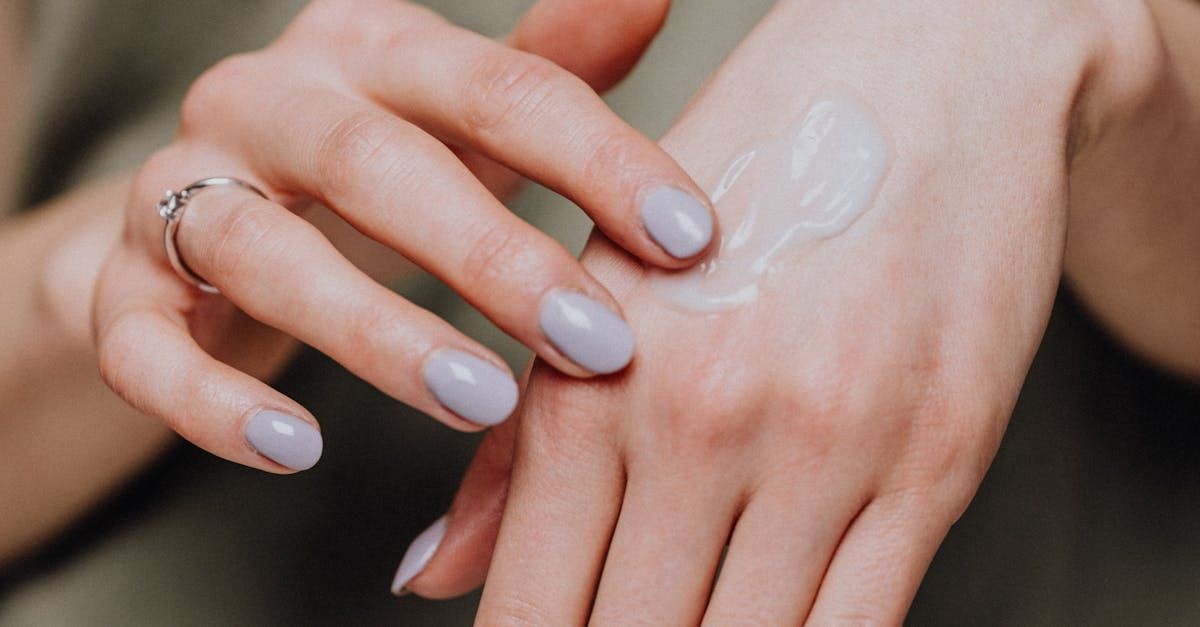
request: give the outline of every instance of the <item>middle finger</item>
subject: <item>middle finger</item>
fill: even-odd
[[[615,114],[586,82],[542,57],[519,51],[465,29],[437,22],[423,28],[384,34],[373,56],[357,49],[341,58],[352,79],[378,102],[457,145],[468,146],[574,200],[609,238],[641,259],[658,266],[680,269],[706,251],[713,238],[715,220],[707,196],[670,155]],[[380,22],[402,24],[412,9],[389,2],[381,9]]]
[[[623,368],[632,358],[635,341],[614,300],[562,245],[514,216],[479,182],[444,144],[413,125],[374,106],[334,94],[292,99],[246,129],[252,141],[244,147],[277,186],[298,189],[325,202],[358,230],[392,248],[438,276],[501,327],[559,369],[578,376],[612,373]]]

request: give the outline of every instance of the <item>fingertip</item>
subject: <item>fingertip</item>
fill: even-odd
[[[391,586],[392,595],[401,596],[409,593],[408,585],[414,579],[421,574],[437,552],[446,534],[448,527],[448,516],[442,516],[414,539],[407,549],[398,567]]]
[[[519,395],[517,383],[509,370],[465,351],[451,348],[442,348],[429,354],[422,369],[422,375],[426,386],[442,407],[471,425],[478,430],[501,424],[511,416],[516,407]]]
[[[313,423],[288,413],[273,409],[261,409],[250,416],[243,429],[243,434],[248,444],[260,455],[290,471],[297,472],[308,470],[317,464],[323,452],[323,439],[319,430]]]
[[[670,268],[688,267],[695,263],[711,248],[714,238],[716,223],[713,210],[708,202],[683,189],[669,185],[657,185],[646,192],[640,206],[639,215],[648,237],[671,258]]]
[[[554,290],[544,297],[539,314],[539,326],[546,339],[566,359],[583,370],[582,374],[572,369],[557,368],[566,374],[579,377],[613,374],[626,368],[633,359],[636,348],[636,339],[630,326],[616,310],[588,296],[567,290]]]

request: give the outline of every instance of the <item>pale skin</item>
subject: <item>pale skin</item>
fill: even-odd
[[[480,622],[584,623],[598,581],[595,621],[628,624],[631,616],[664,623],[744,619],[753,624],[839,617],[892,622],[900,616],[945,528],[965,506],[992,453],[1043,324],[1061,264],[1066,227],[1088,219],[1082,208],[1066,214],[1066,180],[1095,147],[1133,133],[1142,107],[1157,105],[1179,114],[1191,93],[1160,89],[1162,65],[1148,77],[1091,56],[1100,49],[1117,59],[1144,58],[1148,18],[1128,8],[1099,14],[1134,26],[1135,45],[1101,29],[1070,30],[1061,64],[1044,69],[1049,106],[1020,124],[999,115],[1023,100],[936,109],[980,130],[964,154],[1025,140],[1029,159],[1000,172],[938,160],[948,142],[947,123],[900,97],[899,82],[918,79],[901,71],[893,84],[869,71],[869,53],[822,44],[822,32],[874,36],[871,20],[850,22],[824,3],[807,3],[800,20],[797,2],[785,2],[734,57],[663,143],[701,182],[712,180],[729,156],[720,150],[741,133],[790,121],[797,111],[754,112],[765,103],[796,102],[819,77],[816,52],[860,72],[838,75],[886,96],[874,102],[901,154],[917,157],[892,171],[877,208],[835,244],[796,255],[794,284],[772,290],[760,308],[708,322],[663,308],[643,286],[640,267],[599,239],[590,247],[584,263],[623,305],[638,332],[643,356],[625,376],[579,385],[540,366],[520,423],[497,430],[486,443],[451,514],[450,534],[427,571],[409,586],[430,597],[457,594],[481,583],[488,566],[516,438],[519,443],[511,495]],[[1123,336],[1147,355],[1184,372],[1194,372],[1196,345],[1185,342],[1197,295],[1180,274],[1182,288],[1167,292],[1181,305],[1147,330],[1134,325]],[[765,50],[815,59],[793,82],[763,79]],[[1181,212],[1196,191],[1177,177],[1164,195],[1183,215],[1162,238],[1200,234],[1195,215]],[[726,573],[705,610],[716,553],[727,537],[736,512],[739,516]],[[1076,110],[1066,79],[1093,68],[1100,87]],[[1093,132],[1067,160],[1072,110],[1092,113]],[[1195,122],[1180,115],[1170,149],[1194,157]],[[1166,245],[1158,263],[1165,268],[1195,268],[1195,251]],[[977,266],[946,268],[947,244],[979,251]],[[1131,311],[1148,300],[1141,281],[1113,298]],[[1129,238],[1129,230],[1109,228],[1090,245],[1117,245]],[[1067,265],[1073,280],[1104,282],[1104,273]],[[931,311],[974,323],[930,328]],[[1131,152],[1117,150],[1095,168],[1121,166]],[[966,34],[943,45],[988,49]],[[694,410],[697,388],[713,400],[706,413]],[[948,223],[939,208],[977,209]],[[871,300],[897,294],[921,294],[901,304]],[[756,357],[730,379],[728,368],[749,353]],[[1120,309],[1097,298],[1090,303],[1102,314]],[[843,279],[834,290],[821,277],[836,271]],[[1154,216],[1158,206],[1139,204],[1135,215]],[[838,326],[820,318],[828,311],[843,313]],[[795,328],[821,328],[824,333],[788,335]],[[982,214],[997,221],[983,226],[968,219]],[[1021,85],[1031,77],[998,74]],[[850,526],[839,546],[829,538]],[[646,355],[673,365],[657,369]],[[965,357],[988,354],[986,365]]]
[[[518,418],[489,433],[449,513],[447,534],[423,572],[407,585],[415,593],[440,599],[485,583],[477,624],[718,625],[899,624],[946,530],[966,508],[995,452],[1045,324],[1063,271],[1099,317],[1145,356],[1185,376],[1200,377],[1200,246],[1200,99],[1199,6],[1183,2],[853,3],[782,1],[728,61],[661,142],[701,183],[715,182],[740,138],[787,127],[824,84],[847,85],[868,99],[891,134],[896,160],[872,209],[840,237],[791,254],[753,307],[709,318],[681,312],[662,302],[648,286],[645,269],[597,236],[584,253],[585,263],[615,294],[638,332],[643,356],[619,376],[577,383],[536,365]]]
[[[294,353],[297,341],[213,296],[206,300],[163,266],[160,222],[152,209],[161,191],[216,172],[237,172],[264,185],[251,168],[230,161],[253,161],[248,149],[203,147],[214,137],[244,137],[227,127],[234,121],[264,126],[272,120],[245,120],[245,115],[269,116],[271,99],[351,107],[355,94],[333,99],[334,87],[302,84],[307,74],[272,92],[263,88],[268,78],[282,83],[300,67],[363,52],[364,38],[395,47],[376,56],[402,53],[403,42],[425,37],[442,41],[442,62],[459,64],[458,79],[503,86],[510,79],[544,97],[536,101],[519,89],[491,91],[475,113],[503,111],[486,132],[456,137],[461,145],[484,140],[503,143],[507,133],[524,136],[509,147],[524,153],[510,165],[525,168],[607,218],[650,263],[679,268],[690,262],[665,255],[629,218],[640,185],[666,181],[680,188],[695,187],[672,159],[609,112],[589,88],[606,90],[630,69],[660,25],[665,13],[637,3],[605,3],[604,19],[581,19],[597,11],[554,0],[537,4],[502,45],[455,28],[423,9],[396,2],[315,3],[272,48],[219,66],[202,78],[186,105],[195,110],[225,100],[205,84],[247,77],[241,91],[220,92],[240,106],[239,117],[213,116],[222,122],[182,133],[178,141],[152,159],[140,172],[89,184],[4,225],[0,233],[3,287],[0,398],[8,408],[0,432],[0,501],[11,514],[0,519],[0,566],[52,535],[156,456],[170,442],[169,431],[113,394],[96,371],[96,360],[126,399],[177,426],[187,417],[200,417],[179,430],[224,456],[273,472],[289,471],[248,449],[237,430],[239,411],[204,412],[222,402],[243,406],[270,403],[312,417],[264,384]],[[344,338],[356,323],[376,317],[378,333],[404,332],[407,342],[373,342],[369,332],[359,334],[367,348],[334,347],[352,369],[369,370],[363,363],[388,364],[393,375],[380,386],[460,429],[479,429],[437,407],[410,380],[397,382],[394,373],[409,355],[442,340],[490,357],[491,353],[373,282],[412,272],[412,265],[384,245],[367,239],[332,211],[303,207],[315,228],[280,213],[278,206],[229,193],[231,210],[241,206],[261,219],[279,218],[301,237],[282,237],[279,249],[302,249],[333,271],[313,272],[305,281],[318,285],[340,282],[359,288],[337,303],[310,291],[312,311],[352,302],[359,311],[337,310]],[[398,117],[361,105],[357,115],[383,128],[400,128],[409,142],[382,145],[413,162],[415,175],[463,177],[447,190],[472,193],[478,215],[460,215],[457,223],[512,243],[492,257],[475,265],[526,289],[565,285],[612,300],[562,247],[508,215],[490,193],[504,198],[517,187],[521,176],[475,151],[447,147]],[[139,293],[154,311],[188,325],[218,362],[197,351],[187,334],[166,333],[167,340],[185,343],[182,353],[147,339],[156,327],[120,323],[136,336],[113,342],[110,326],[127,312]],[[205,250],[230,234],[199,225],[220,215],[199,210],[188,214],[187,232],[209,233],[208,239],[179,236],[189,263],[234,295],[239,282],[214,270]],[[137,376],[149,356],[174,354],[185,362],[156,364],[173,373],[189,361],[201,369],[180,380],[210,392],[180,393],[163,376]],[[588,170],[587,145],[562,133],[565,122],[621,155],[613,167]],[[506,305],[479,285],[456,285],[496,318]],[[534,321],[515,309],[504,322],[512,333],[531,338]],[[297,122],[281,135],[293,138],[306,128],[314,141],[329,128],[316,122]],[[349,191],[404,185],[403,180],[362,179],[344,187]],[[586,375],[539,340],[528,340],[574,375]],[[518,262],[547,271],[508,276],[501,264]],[[291,161],[322,168],[322,159],[297,147]],[[101,301],[91,306],[106,256],[110,258]],[[0,49],[0,61],[16,65],[18,47]],[[0,30],[17,29],[17,19],[1,10]],[[438,269],[460,268],[464,260],[447,254]],[[580,186],[607,182],[607,195],[582,191]],[[416,205],[393,210],[419,223]],[[163,411],[171,395],[192,405]],[[284,260],[261,260],[265,267],[295,268]],[[258,159],[260,168],[281,167],[281,159]],[[446,199],[413,194],[414,205]],[[171,157],[188,151],[206,155],[195,160]],[[261,75],[236,70],[261,62]],[[432,161],[442,168],[420,171],[416,164]],[[304,191],[291,189],[291,199],[303,205]],[[239,382],[224,390],[212,377]],[[390,31],[409,35],[387,44]],[[576,159],[548,163],[571,152]],[[352,156],[329,151],[328,160]],[[165,290],[152,298],[146,288]],[[20,104],[7,100],[5,112]]]

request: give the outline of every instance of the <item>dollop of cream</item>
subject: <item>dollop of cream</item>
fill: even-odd
[[[754,144],[734,159],[711,194],[721,227],[720,242],[710,257],[693,268],[678,272],[657,271],[652,278],[653,289],[668,302],[694,312],[715,312],[749,304],[758,298],[762,277],[775,271],[780,253],[804,244],[828,238],[843,232],[869,207],[890,164],[889,145],[876,119],[864,107],[846,98],[824,98],[816,100],[800,123],[781,136]]]

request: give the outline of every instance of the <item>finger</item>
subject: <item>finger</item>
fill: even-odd
[[[596,445],[605,436],[584,431],[586,423],[603,424],[607,418],[568,411],[572,407],[605,407],[594,399],[572,397],[570,404],[543,395],[528,401],[537,404],[522,412],[510,493],[478,614],[477,624],[584,625],[622,499],[624,475],[614,447]]]
[[[597,91],[606,91],[629,72],[662,27],[670,7],[670,0],[541,0],[526,13],[506,41],[517,49],[544,57],[579,77]]]
[[[606,91],[629,72],[662,26],[670,0],[541,0],[525,14],[513,32],[500,40],[514,48],[543,57],[575,74],[599,92]],[[459,148],[457,153],[471,171],[498,197],[505,198],[513,192],[520,179],[518,174],[477,153]]]
[[[738,507],[736,487],[718,477],[699,477],[692,473],[671,473],[665,468],[655,468],[651,475],[638,478],[632,474],[604,568],[591,619],[593,625],[697,625],[705,609],[717,567]]]
[[[518,420],[510,420],[488,433],[467,470],[461,485],[444,520],[444,533],[419,538],[408,547],[392,581],[392,592],[398,595],[411,592],[425,598],[446,599],[464,594],[482,585],[486,576],[500,526],[508,489],[511,470],[514,433]]]
[[[862,513],[846,533],[822,582],[815,604],[807,622],[814,625],[839,624],[865,624],[898,625],[902,623],[930,563],[954,518],[942,513],[946,510],[917,495],[900,494],[874,500]]]
[[[601,230],[622,247],[650,264],[671,268],[687,266],[710,248],[715,221],[705,194],[665,151],[619,118],[584,81],[543,58],[512,49],[477,34],[447,25],[422,34],[390,39],[392,48],[380,49],[381,57],[356,53],[343,60],[357,86],[404,117],[452,143],[475,150],[571,198],[591,216]],[[402,23],[406,9],[389,3],[379,19]],[[393,63],[379,63],[378,58],[394,59]]]
[[[271,472],[282,473],[308,469],[319,460],[323,445],[317,422],[302,406],[257,380],[212,358],[195,343],[182,316],[169,304],[182,302],[178,277],[146,256],[125,248],[112,256],[98,283],[94,326],[101,374],[112,390],[136,408],[160,417],[179,434],[205,450],[229,460]]]
[[[205,189],[190,202],[176,235],[180,253],[191,269],[220,289],[223,295],[252,317],[317,348],[381,390],[457,428],[474,430],[501,422],[509,416],[516,404],[517,385],[503,361],[429,312],[410,303],[371,279],[342,256],[316,227],[281,206],[240,188]]]
[[[777,625],[797,625],[803,621],[840,537],[863,504],[858,487],[838,479],[839,474],[823,473],[821,477],[787,479],[766,485],[754,494],[737,523],[703,623],[707,625],[750,624]]]
[[[441,278],[497,324],[561,370],[577,375],[612,373],[625,367],[633,357],[634,339],[614,300],[562,245],[517,218],[492,196],[442,143],[417,128],[378,108],[336,96],[292,100],[274,115],[244,129],[252,139],[244,148],[284,187],[293,186],[324,201],[361,232],[389,246]]]

